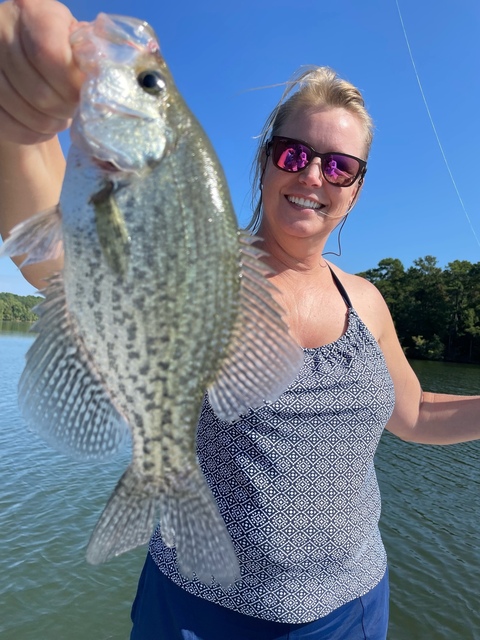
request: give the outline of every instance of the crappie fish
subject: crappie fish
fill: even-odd
[[[293,381],[302,363],[302,351],[290,337],[259,249],[252,246],[252,237],[238,230],[225,178],[209,141],[177,90],[150,25],[137,19],[100,14],[93,23],[83,24],[72,36],[73,57],[86,76],[71,132],[72,141],[59,206],[19,225],[1,249],[4,255],[28,254],[25,264],[50,258],[64,250],[64,269],[50,280],[38,310],[37,337],[29,351],[19,387],[19,401],[25,420],[55,447],[83,458],[101,458],[116,453],[130,436],[133,444],[131,464],[120,479],[93,532],[87,550],[87,561],[96,564],[147,542],[159,520],[164,541],[175,549],[182,574],[227,585],[239,578],[239,568],[233,544],[196,459],[196,428],[205,392],[220,419],[233,421],[250,407],[275,399]]]

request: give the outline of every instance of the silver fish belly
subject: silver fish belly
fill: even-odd
[[[184,575],[228,585],[240,577],[234,546],[196,460],[196,429],[205,391],[220,419],[233,420],[250,407],[275,399],[294,379],[303,359],[302,352],[291,338],[267,277],[268,271],[251,238],[238,230],[224,175],[208,139],[176,89],[150,27],[139,20],[101,15],[71,38],[75,56],[87,77],[72,130],[72,142],[59,208],[40,214],[15,230],[0,251],[7,256],[28,252],[28,263],[47,258],[62,239],[65,259],[63,271],[52,278],[39,309],[38,335],[28,354],[18,393],[24,418],[51,444],[74,455],[93,458],[113,455],[132,437],[132,462],[118,483],[95,528],[87,550],[87,559],[95,564],[147,542],[158,520],[166,544],[175,546],[179,568]]]

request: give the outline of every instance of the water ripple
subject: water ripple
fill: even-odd
[[[52,451],[33,433],[27,429],[18,412],[16,387],[22,368],[25,353],[32,341],[30,336],[0,336],[0,463],[2,490],[0,496],[0,609],[9,614],[0,616],[0,635],[3,640],[127,640],[130,628],[129,614],[146,549],[138,549],[99,567],[88,566],[84,558],[85,548],[94,525],[114,486],[128,462],[128,453],[109,464],[79,463]],[[383,497],[382,531],[389,557],[392,590],[390,640],[480,640],[480,613],[478,607],[480,572],[478,528],[480,468],[478,443],[443,447],[412,446],[386,434],[382,440],[377,457],[377,469]],[[433,390],[457,393],[480,393],[478,368],[420,363],[418,373]]]

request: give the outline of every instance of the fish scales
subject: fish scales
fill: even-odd
[[[116,397],[124,399],[118,405],[129,423],[139,428],[133,429],[135,460],[148,468],[150,477],[155,467],[157,479],[163,479],[165,462],[169,471],[179,473],[195,465],[195,431],[204,391],[211,382],[208,378],[215,369],[215,360],[226,347],[226,327],[231,326],[238,303],[237,281],[240,268],[240,252],[235,222],[221,215],[216,223],[198,224],[204,210],[212,203],[202,196],[189,198],[163,182],[174,183],[184,178],[186,161],[180,152],[163,160],[161,172],[152,173],[117,195],[117,205],[123,212],[126,226],[132,241],[130,249],[131,277],[123,278],[112,272],[102,272],[102,278],[94,278],[102,268],[102,251],[97,238],[88,231],[93,227],[93,209],[89,219],[85,216],[86,204],[80,196],[89,192],[78,176],[76,162],[74,174],[67,174],[64,189],[69,202],[61,203],[66,225],[72,224],[71,232],[67,234],[65,250],[70,256],[64,272],[66,290],[72,292],[69,307],[78,320],[86,347],[105,372],[106,385]],[[81,295],[93,280],[93,294],[99,307],[104,310],[103,327],[99,327],[89,298]],[[164,439],[161,459],[156,450],[146,451],[144,443]],[[229,245],[230,264],[220,260],[218,248]],[[189,156],[196,145],[197,136],[182,143]],[[151,225],[151,199],[156,203],[154,210],[156,225]],[[108,340],[104,339],[107,326],[115,328]],[[70,211],[71,201],[78,203],[76,208]],[[82,264],[88,264],[89,268],[82,271]],[[161,322],[157,313],[162,310]]]
[[[180,570],[186,575],[228,586],[240,576],[234,546],[196,459],[196,427],[206,390],[221,420],[234,420],[251,406],[274,400],[293,381],[302,362],[302,351],[290,337],[261,252],[237,226],[224,175],[209,140],[179,94],[150,27],[137,19],[100,14],[94,22],[82,25],[71,37],[74,57],[87,76],[72,127],[72,140],[59,206],[20,225],[0,249],[0,255],[27,253],[26,263],[47,259],[64,249],[64,269],[47,285],[36,328],[38,335],[29,353],[19,387],[20,406],[26,419],[52,445],[76,456],[91,458],[114,455],[130,436],[133,460],[117,484],[93,532],[87,550],[87,560],[96,564],[147,542],[158,519],[165,542],[175,548]]]

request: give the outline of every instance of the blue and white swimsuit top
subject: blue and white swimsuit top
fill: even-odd
[[[378,527],[381,503],[374,465],[374,455],[383,430],[393,410],[394,389],[381,349],[353,308],[341,284],[333,273],[335,282],[348,307],[347,331],[335,342],[316,348],[304,348],[304,363],[296,379],[277,401],[249,411],[237,421],[230,423],[219,420],[205,397],[198,429],[198,459],[233,541],[240,565],[242,579],[227,590],[184,578],[177,570],[174,550],[164,545],[158,528],[150,541],[150,552],[160,570],[189,592],[245,614],[279,622],[304,623],[317,619],[372,589],[382,578],[386,569],[386,555]]]

